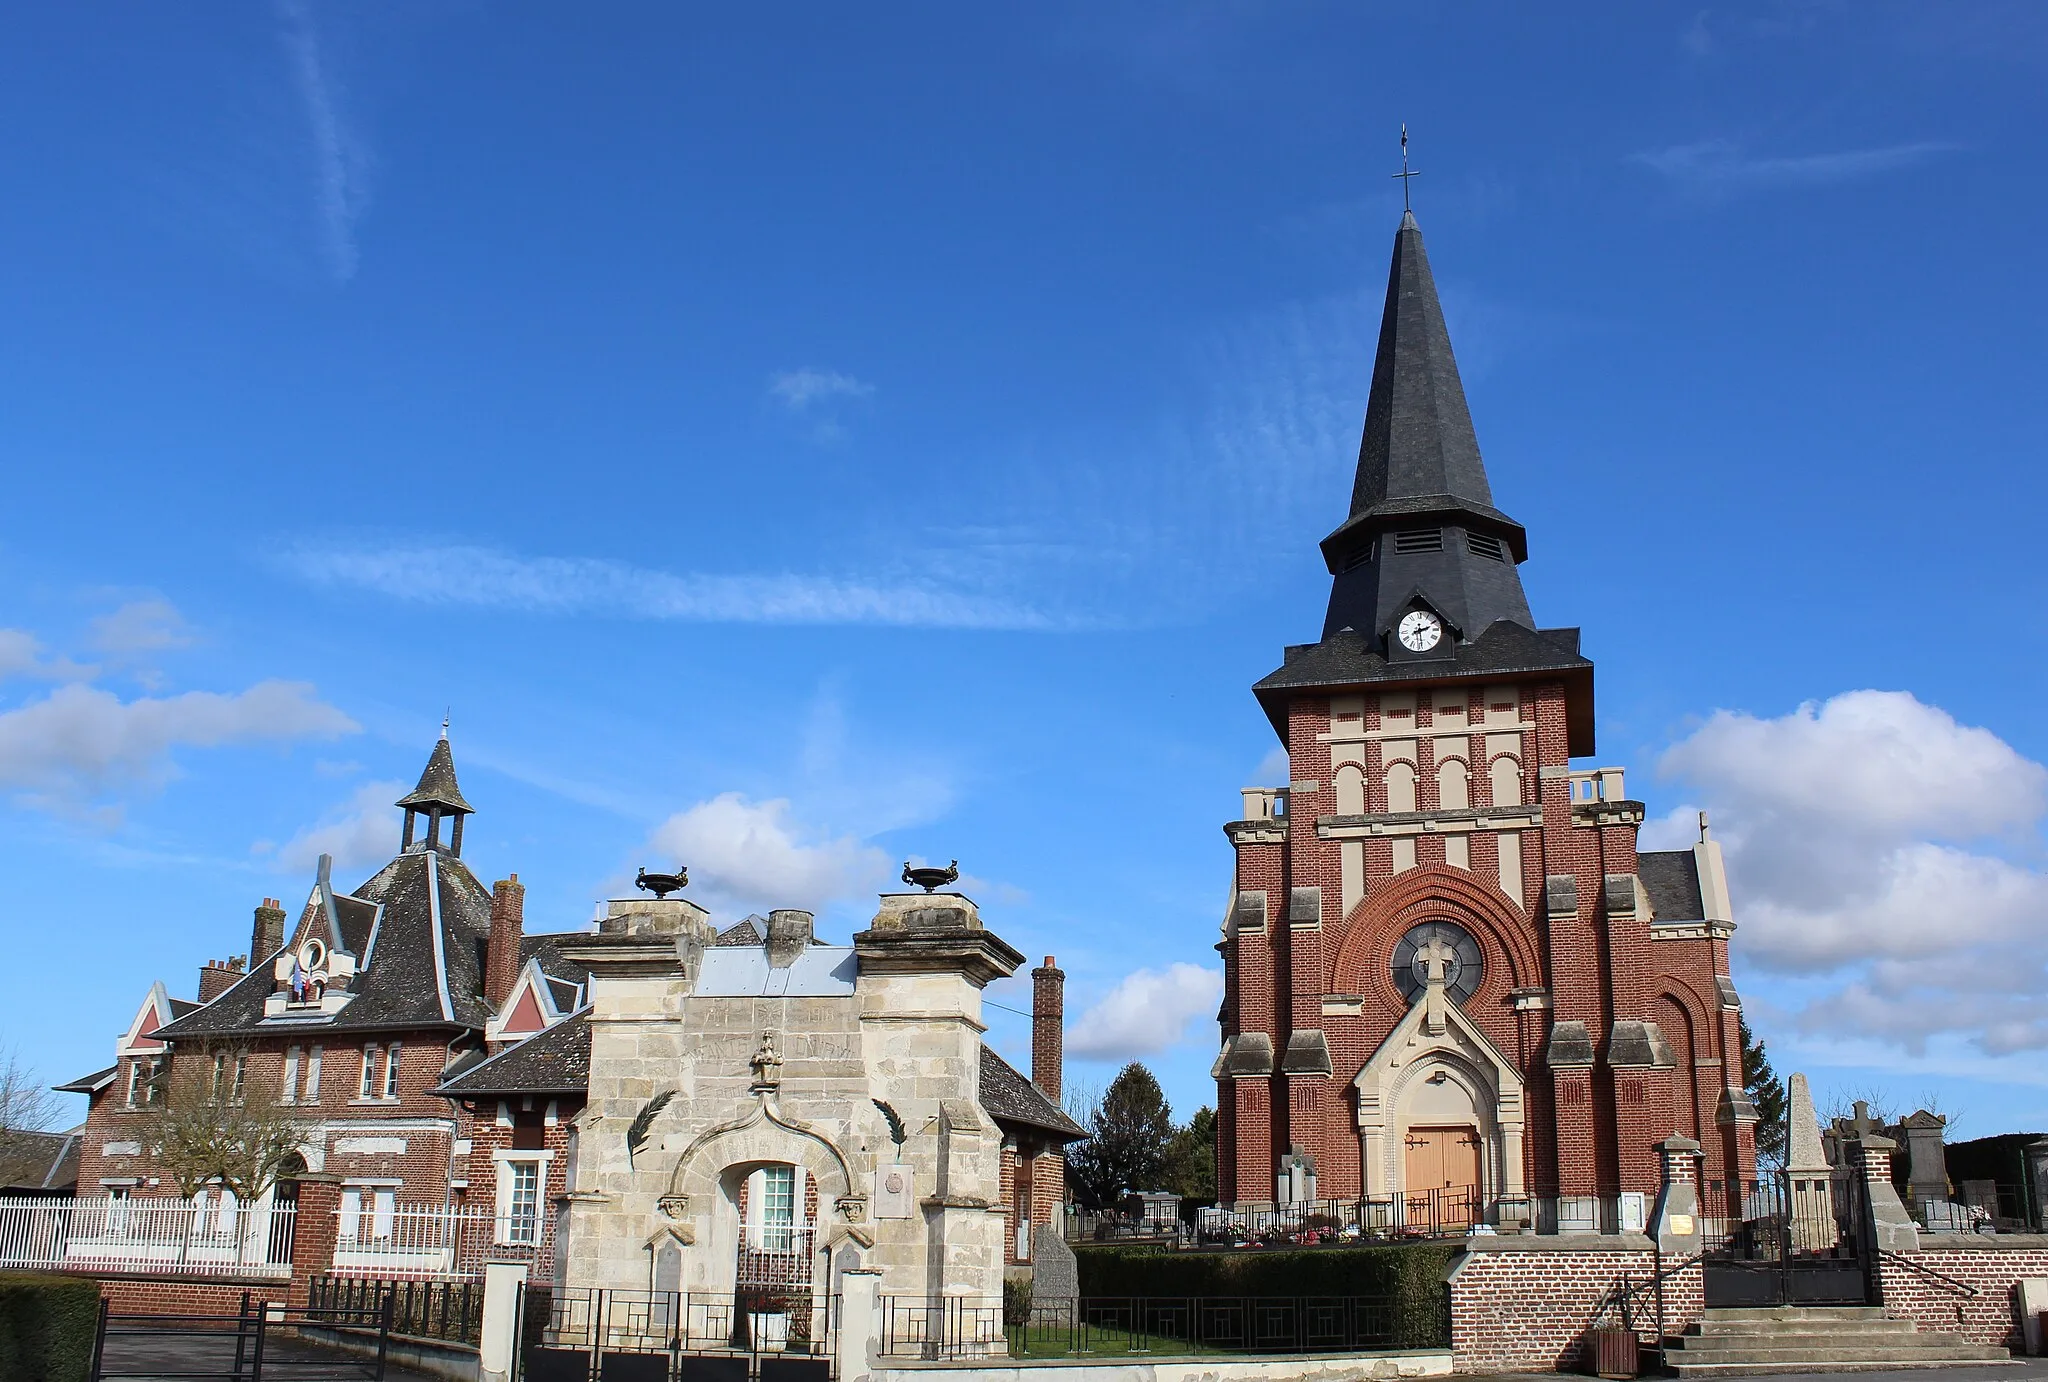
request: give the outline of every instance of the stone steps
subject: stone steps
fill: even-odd
[[[1680,1337],[1667,1343],[1666,1361],[1677,1376],[1744,1376],[1783,1372],[1815,1372],[2006,1363],[2011,1361],[2007,1349],[1974,1344],[1950,1335],[1920,1333],[1910,1322],[1888,1318],[1876,1307],[1711,1308]]]

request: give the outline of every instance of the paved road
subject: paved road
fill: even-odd
[[[108,1334],[103,1359],[103,1375],[109,1379],[134,1379],[138,1382],[173,1382],[177,1379],[227,1378],[233,1376],[236,1348],[235,1335],[196,1332],[129,1331],[122,1329]],[[374,1363],[273,1333],[265,1339],[264,1382],[358,1382],[374,1376]],[[390,1365],[383,1374],[387,1382],[435,1382],[422,1374]]]
[[[1929,1368],[1876,1368],[1861,1370],[1860,1374],[1793,1372],[1759,1375],[1758,1382],[1838,1382],[1844,1377],[1879,1371],[1895,1375],[1903,1382],[1939,1379],[1943,1382],[2048,1382],[2048,1358],[2015,1358],[2010,1365],[1945,1365]],[[1473,1382],[1561,1382],[1571,1374],[1501,1374],[1488,1379],[1473,1379]]]

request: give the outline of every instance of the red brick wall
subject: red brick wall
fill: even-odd
[[[1620,1324],[1618,1316],[1604,1309],[1623,1279],[1645,1284],[1654,1276],[1656,1255],[1647,1249],[1469,1251],[1453,1267],[1450,1282],[1454,1366],[1459,1372],[1565,1371],[1582,1365],[1587,1331],[1597,1324]],[[1679,1333],[1698,1316],[1702,1307],[1700,1270],[1695,1263],[1668,1277],[1664,1285],[1666,1333]]]
[[[243,1292],[248,1292],[253,1302],[285,1302],[289,1283],[274,1279],[205,1281],[173,1277],[101,1276],[97,1278],[111,1313],[147,1315],[233,1315],[239,1310]]]
[[[2019,1248],[1958,1248],[1930,1246],[1936,1240],[1923,1238],[1923,1250],[1900,1261],[1889,1257],[1879,1259],[1881,1295],[1886,1315],[1912,1321],[1920,1330],[1958,1335],[1976,1343],[2009,1347],[2016,1353],[2022,1350],[2014,1285],[2021,1278],[2048,1277],[2048,1241],[2034,1239],[2035,1246]],[[1974,1289],[1975,1296],[1965,1295],[1926,1270]]]
[[[1574,826],[1570,794],[1566,687],[1559,681],[1535,681],[1516,688],[1521,730],[1522,800],[1541,808],[1542,828],[1522,833],[1522,906],[1497,889],[1498,842],[1491,834],[1469,838],[1470,871],[1448,867],[1442,835],[1415,836],[1417,868],[1395,875],[1392,838],[1366,838],[1364,901],[1343,916],[1340,842],[1317,839],[1314,820],[1337,809],[1330,742],[1332,700],[1310,695],[1289,705],[1285,731],[1292,780],[1285,845],[1247,842],[1236,849],[1236,889],[1267,893],[1269,928],[1225,940],[1225,1033],[1266,1032],[1278,1062],[1293,1032],[1320,1028],[1332,1049],[1333,1079],[1219,1080],[1219,1193],[1226,1200],[1269,1200],[1276,1157],[1296,1142],[1316,1153],[1322,1195],[1355,1196],[1362,1185],[1351,1081],[1407,1010],[1387,971],[1393,946],[1409,927],[1434,915],[1458,920],[1485,952],[1485,980],[1463,1009],[1524,1074],[1527,1102],[1524,1181],[1532,1195],[1612,1196],[1625,1189],[1654,1193],[1660,1180],[1655,1143],[1678,1131],[1703,1141],[1707,1178],[1754,1177],[1750,1130],[1715,1124],[1724,1082],[1740,1087],[1739,1053],[1732,1050],[1733,1013],[1722,1011],[1714,976],[1727,973],[1726,943],[1712,940],[1651,940],[1646,910],[1607,912],[1605,877],[1636,873],[1635,825]],[[1485,688],[1472,687],[1463,698],[1470,735],[1435,743],[1432,690],[1422,687],[1406,725],[1383,720],[1380,694],[1362,691],[1362,729],[1415,729],[1418,809],[1438,805],[1437,757],[1463,756],[1473,805],[1494,805],[1486,747]],[[1682,1060],[1674,1070],[1614,1072],[1604,1065],[1606,1039],[1616,1019],[1670,1021],[1676,1003],[1685,1008],[1686,1030],[1666,1033]],[[1553,1018],[1584,1022],[1602,1059],[1591,1072],[1547,1072],[1541,1059]],[[1389,807],[1381,739],[1362,743],[1367,811]],[[1286,916],[1289,888],[1320,887],[1323,914],[1315,927],[1290,927]],[[1545,878],[1558,874],[1576,884],[1577,907],[1553,918],[1545,906]],[[1365,995],[1361,1014],[1323,1014],[1322,999],[1331,992]],[[1553,1009],[1513,1009],[1511,989],[1548,988]]]
[[[439,1202],[446,1192],[455,1120],[447,1101],[431,1093],[451,1057],[445,1032],[404,1032],[371,1037],[384,1049],[395,1039],[400,1047],[398,1098],[358,1098],[364,1038],[329,1031],[265,1037],[229,1051],[249,1054],[247,1085],[253,1097],[281,1088],[287,1048],[296,1045],[302,1050],[297,1084],[303,1089],[312,1047],[323,1047],[318,1103],[299,1101],[294,1106],[328,1124],[326,1171],[346,1176],[401,1179],[401,1200]],[[148,1155],[104,1155],[107,1143],[145,1142],[149,1110],[127,1108],[127,1064],[125,1060],[112,1086],[91,1100],[80,1158],[79,1193],[99,1194],[103,1178],[135,1178],[137,1196],[175,1195],[177,1190]],[[354,1136],[398,1137],[407,1143],[403,1154],[338,1153],[331,1150],[339,1138]],[[212,1054],[189,1046],[183,1056],[172,1053],[167,1081],[181,1079],[176,1062],[209,1063]],[[355,1131],[337,1124],[406,1120],[412,1127]]]

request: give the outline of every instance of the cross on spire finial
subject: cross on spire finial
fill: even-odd
[[[444,710],[444,717],[441,729],[440,739],[447,740],[449,736],[449,730],[452,713],[452,707]]]
[[[1404,212],[1410,211],[1410,179],[1420,175],[1418,170],[1411,170],[1408,165],[1408,132],[1404,121],[1401,126],[1400,143],[1401,147],[1402,171],[1391,176],[1402,181]]]

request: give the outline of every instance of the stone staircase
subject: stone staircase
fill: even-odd
[[[1918,1332],[1911,1322],[1886,1318],[1879,1307],[1784,1307],[1770,1308],[1709,1308],[1683,1335],[1667,1344],[1666,1357],[1671,1370],[1680,1377],[1746,1376],[1770,1374],[2009,1363],[2008,1349],[1974,1344],[1948,1334]]]

